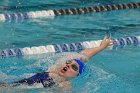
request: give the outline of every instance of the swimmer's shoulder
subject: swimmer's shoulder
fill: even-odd
[[[65,82],[61,82],[58,86],[59,87],[63,90],[67,90],[71,88],[71,84],[70,81],[63,81]]]
[[[70,81],[69,81],[55,73],[49,73],[49,75],[52,79],[53,78],[54,81],[56,86],[62,89],[62,90],[66,90],[70,88],[71,86],[71,85]]]
[[[51,73],[50,71],[49,75],[54,81],[58,83],[65,82],[67,80],[63,77],[62,77],[56,73]]]

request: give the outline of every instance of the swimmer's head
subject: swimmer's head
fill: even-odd
[[[72,78],[77,76],[81,74],[82,74],[82,73],[84,69],[84,64],[81,60],[77,59],[72,59],[74,60],[67,60],[64,65],[60,68],[59,74],[64,77],[68,78]]]

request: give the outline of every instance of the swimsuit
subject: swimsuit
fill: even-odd
[[[44,85],[42,86],[46,88],[49,87],[53,87],[51,86],[55,85],[55,83],[51,77],[49,76],[49,72],[41,72],[43,73],[38,73],[35,75],[29,78],[25,79],[23,79],[19,81],[13,83],[13,86],[17,86],[24,85],[33,86],[35,84],[39,84]]]

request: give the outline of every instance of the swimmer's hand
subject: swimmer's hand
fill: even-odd
[[[112,45],[112,39],[107,37],[108,36],[105,36],[101,43],[100,47],[101,49],[105,49],[107,47]]]

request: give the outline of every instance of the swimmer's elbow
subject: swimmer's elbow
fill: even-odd
[[[82,58],[84,57],[80,58],[81,61],[86,63],[87,61],[88,63],[88,58]]]
[[[82,57],[79,59],[84,62],[88,62],[89,61],[89,57],[84,53],[83,52],[79,52],[80,55],[81,53]]]

